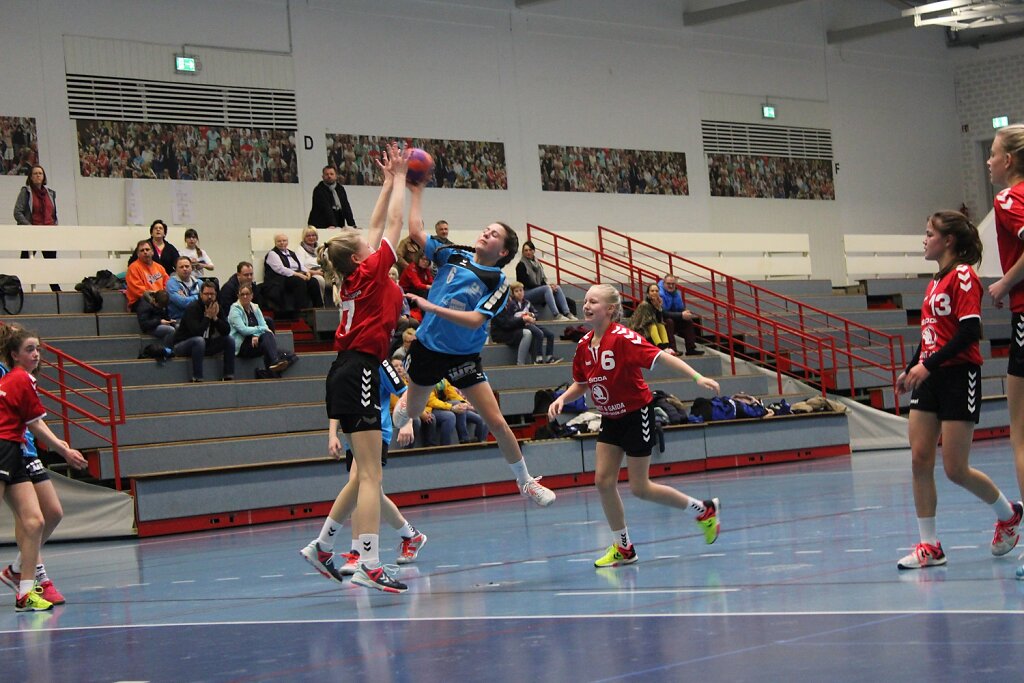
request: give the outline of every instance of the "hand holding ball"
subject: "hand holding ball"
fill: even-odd
[[[409,185],[426,185],[432,177],[435,166],[434,160],[430,154],[424,150],[419,148],[414,148],[410,150],[406,175],[406,180]]]

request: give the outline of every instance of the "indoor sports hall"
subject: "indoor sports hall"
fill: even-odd
[[[1024,290],[1012,281],[1024,195],[1024,149],[1013,136],[1024,116],[1024,14],[1016,2],[896,0],[342,0],[0,0],[0,200],[13,210],[0,225],[0,284],[0,478],[5,494],[0,518],[0,634],[6,681],[490,681],[865,680],[950,681],[1017,674],[1024,598],[1014,446]],[[393,278],[407,295],[445,286],[448,263],[421,259],[409,209],[422,199],[422,226],[441,254],[471,250],[499,220],[517,235],[491,276],[495,303],[520,284],[530,307],[519,336],[501,336],[496,309],[478,358],[530,474],[558,497],[546,507],[531,500],[516,465],[503,464],[493,425],[462,420],[470,402],[446,392],[475,368],[451,369],[417,418],[411,446],[391,444],[381,484],[406,524],[380,523],[380,561],[409,590],[398,594],[326,578],[299,552],[321,536],[347,471],[330,453],[324,383],[343,349],[351,303],[317,267],[316,248],[355,229],[370,240],[386,218],[373,209],[391,181],[384,151],[391,140],[416,149],[416,187],[401,204],[401,242],[369,249],[395,261]],[[592,348],[596,285],[610,285],[623,315],[617,334],[663,352],[643,373],[655,417],[649,475],[717,516],[719,535],[629,483],[625,459],[618,480],[631,545],[621,548],[599,485],[613,419],[604,378],[554,420],[547,410],[591,358],[611,374],[616,364]],[[385,333],[389,359],[406,372],[427,342],[432,301],[426,291]],[[927,444],[933,418],[944,434],[934,471],[938,506],[929,514]],[[966,457],[1000,492],[995,504],[976,500],[966,488]],[[361,541],[346,520],[324,556],[339,566]],[[976,263],[943,239],[952,220],[984,249]],[[38,470],[20,435],[45,422],[58,444],[41,437]],[[20,339],[41,341],[34,402],[24,371],[33,369]],[[965,398],[968,414],[934,407],[924,391]],[[936,357],[971,374],[963,387],[938,371]],[[210,339],[241,339],[228,359]],[[42,548],[34,576],[21,555]],[[211,332],[182,334],[193,315]],[[452,296],[438,307],[465,313],[466,303]]]

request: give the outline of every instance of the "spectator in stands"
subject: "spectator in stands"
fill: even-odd
[[[192,382],[203,382],[203,357],[223,353],[223,381],[234,380],[235,354],[235,347],[227,321],[219,316],[219,307],[216,288],[212,283],[204,282],[201,287],[199,299],[190,303],[186,308],[173,338],[175,343],[173,349],[175,356],[190,356],[192,361]]]
[[[670,328],[670,333],[673,337],[678,334],[683,337],[686,356],[702,355],[703,351],[696,347],[697,331],[697,326],[700,322],[700,318],[686,308],[681,292],[678,288],[678,278],[669,272],[658,284],[659,292],[662,300],[664,316],[667,328],[670,321],[674,327]]]
[[[637,332],[654,345],[672,355],[678,355],[674,334],[669,331],[668,325],[672,324],[671,320],[665,317],[659,285],[652,284],[647,287],[645,299],[639,303],[629,320],[628,327]]]
[[[192,264],[192,268],[195,275],[201,278],[215,270],[215,265],[210,257],[208,252],[200,248],[198,234],[194,228],[190,228],[185,231],[184,235],[186,247],[180,250],[180,255],[189,258]]]
[[[423,446],[441,446],[452,445],[456,439],[456,418],[453,405],[439,396],[435,386],[435,390],[430,393],[425,407],[420,416],[423,442]]]
[[[528,240],[522,246],[522,257],[516,267],[516,279],[524,284],[526,299],[537,306],[546,305],[556,321],[575,321],[579,319],[571,312],[565,296],[561,289],[558,285],[548,283],[543,266],[535,257],[535,247],[533,242]]]
[[[392,350],[392,361],[396,358],[400,361],[404,361],[412,344],[416,338],[416,327],[409,327],[401,334],[401,341],[399,346]]]
[[[394,340],[400,340],[406,329],[410,328],[414,329],[419,326],[420,321],[413,317],[410,304],[403,291],[402,304],[402,309],[393,337]],[[392,266],[388,274],[397,285],[400,279],[399,272],[396,266]]]
[[[197,278],[193,274],[191,261],[188,256],[180,256],[176,264],[175,273],[169,277],[165,288],[169,295],[170,301],[168,309],[171,319],[180,321],[185,309],[191,302],[199,299],[200,287],[203,281]]]
[[[430,260],[421,253],[415,263],[411,263],[403,270],[398,283],[404,292],[415,294],[422,297],[427,297],[434,278]]]
[[[452,243],[448,236],[449,232],[449,225],[447,221],[442,219],[435,223],[435,237],[440,242],[447,245],[451,245]]]
[[[251,285],[241,285],[238,291],[238,300],[231,305],[227,318],[236,353],[240,357],[255,357],[263,355],[265,369],[256,371],[257,380],[279,376],[298,358],[294,354],[279,351],[275,334],[267,325],[259,306],[253,303],[253,291]]]
[[[236,266],[236,272],[221,287],[218,294],[218,301],[225,316],[234,302],[238,300],[238,290],[243,285],[249,285],[253,291],[253,303],[264,307],[265,303],[262,299],[262,287],[254,282],[254,269],[253,264],[247,261],[241,261]],[[264,316],[272,330],[274,329],[272,320],[266,317],[265,311]]]
[[[297,252],[301,265],[319,285],[321,296],[324,306],[331,300],[323,270],[317,258],[316,253],[318,246],[318,237],[317,228],[310,225],[304,229],[300,248]]]
[[[557,363],[561,361],[553,355],[554,332],[536,325],[536,311],[525,297],[525,291],[523,283],[516,281],[510,285],[511,295],[502,310],[491,321],[491,337],[494,342],[503,343],[513,348],[517,348],[517,365],[527,365],[532,358],[536,363]],[[542,354],[544,341],[546,344],[546,356]]]
[[[47,179],[45,171],[42,166],[33,165],[23,187],[19,192],[14,209],[14,217],[18,225],[58,225],[55,191],[46,186]],[[44,259],[56,259],[56,251],[41,251]],[[20,259],[29,259],[30,251],[21,251]],[[52,291],[60,291],[60,285],[53,282],[50,286]]]
[[[137,244],[132,260],[128,267],[126,277],[126,294],[129,311],[135,311],[137,304],[143,293],[164,290],[168,280],[167,272],[162,265],[154,260],[154,250],[150,240],[141,240]]]
[[[396,266],[401,274],[409,264],[415,264],[422,252],[422,248],[413,240],[407,236],[400,240],[396,248],[397,257],[396,262]]]
[[[451,406],[449,410],[455,415],[455,428],[460,444],[485,441],[489,432],[482,418],[464,395],[453,385],[444,378],[435,387],[436,397],[441,401]],[[474,425],[475,436],[471,438],[468,428],[470,424]]]
[[[298,310],[309,308],[311,304],[318,307],[323,305],[322,294],[319,284],[303,267],[296,253],[288,248],[288,237],[282,233],[275,235],[275,247],[269,251],[265,257],[263,292],[265,302],[282,316],[294,317]]]
[[[173,346],[173,337],[177,324],[175,320],[171,318],[168,312],[169,296],[165,289],[153,292],[144,292],[140,298],[135,309],[140,329],[143,333],[156,337],[164,346],[169,348]]]
[[[322,173],[322,180],[314,189],[312,195],[312,207],[308,217],[307,225],[322,229],[332,227],[356,226],[352,210],[343,185],[338,182],[337,169],[332,166],[324,166]]]
[[[149,242],[153,248],[154,260],[164,267],[164,270],[168,273],[174,273],[179,255],[177,248],[165,240],[167,230],[167,226],[163,221],[158,219],[151,224]],[[134,254],[129,261],[129,266],[135,261],[136,257]]]

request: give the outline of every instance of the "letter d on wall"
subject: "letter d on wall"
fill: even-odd
[[[313,150],[313,137],[306,135],[304,137],[304,150]]]

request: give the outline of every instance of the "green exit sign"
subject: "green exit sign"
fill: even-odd
[[[195,57],[180,56],[175,56],[175,69],[178,72],[193,73],[197,72],[196,61]]]
[[[765,119],[772,119],[776,118],[776,114],[775,107],[770,105],[762,105],[762,117]]]
[[[1008,116],[1000,116],[992,118],[992,125],[994,129],[1002,128],[1008,126]]]

